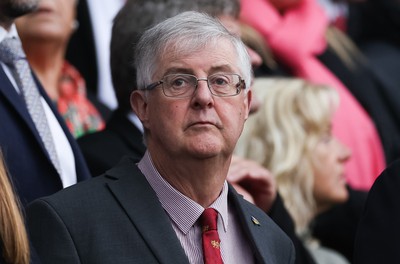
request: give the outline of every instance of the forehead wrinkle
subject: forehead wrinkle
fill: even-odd
[[[235,73],[235,71],[230,64],[223,64],[225,65],[221,65],[213,66],[211,67],[209,73],[223,72],[226,73]]]
[[[205,52],[202,56],[207,56],[207,60],[199,60],[196,50],[192,50],[189,52],[173,52],[169,49],[167,49],[162,53],[158,60],[158,71],[160,72],[153,77],[160,78],[168,74],[182,73],[196,75],[199,70],[204,72],[208,75],[219,72],[230,73],[237,73],[241,75],[240,68],[237,64],[238,57],[235,51],[236,51],[231,42],[224,41],[221,47],[221,42],[210,45],[206,45],[204,49],[200,49],[199,52]],[[205,76],[196,76],[200,78]]]
[[[172,68],[168,68],[163,74],[163,76],[171,74],[194,74],[193,70],[189,68],[181,67],[170,67]]]

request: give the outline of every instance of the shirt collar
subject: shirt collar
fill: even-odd
[[[154,166],[149,152],[147,151],[139,163],[138,166],[155,192],[162,206],[176,226],[186,235],[190,229],[196,222],[201,215],[205,208],[200,205],[171,186],[159,173]],[[227,231],[228,223],[228,185],[225,180],[220,196],[210,205],[210,208],[214,208],[218,212],[223,224],[225,233]]]
[[[12,25],[9,31],[8,31],[4,28],[0,26],[0,42],[1,42],[7,37],[19,38],[16,28],[15,24],[12,24]]]

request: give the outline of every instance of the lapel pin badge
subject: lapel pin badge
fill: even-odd
[[[252,221],[254,225],[260,226],[260,222],[253,216],[251,216],[251,221]]]

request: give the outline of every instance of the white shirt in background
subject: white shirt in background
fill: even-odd
[[[110,47],[111,35],[113,20],[115,16],[125,2],[125,0],[87,0],[94,36],[95,47],[97,59],[98,77],[98,99],[112,110],[116,108],[118,104],[112,83],[110,65]]]

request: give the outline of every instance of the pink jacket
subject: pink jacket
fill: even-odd
[[[315,0],[304,0],[297,6],[287,11],[282,15],[266,0],[241,0],[241,20],[255,28],[263,37],[270,47],[279,62],[283,64],[291,70],[293,75],[317,83],[327,84],[337,89],[340,99],[340,105],[333,119],[333,134],[351,149],[353,155],[346,165],[346,177],[348,182],[353,188],[368,190],[385,166],[384,152],[378,133],[371,119],[359,103],[339,79],[317,59],[316,55],[320,54],[326,49],[325,31],[328,24],[328,20],[323,11]]]

